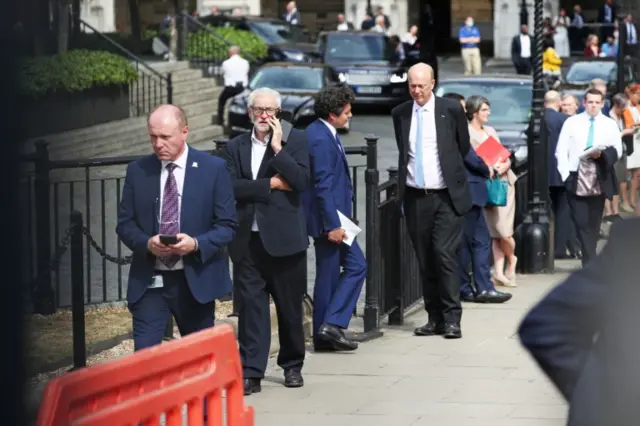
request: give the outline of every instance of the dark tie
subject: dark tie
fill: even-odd
[[[175,163],[170,163],[166,166],[168,173],[167,179],[164,187],[161,218],[160,223],[160,234],[165,235],[174,235],[178,234],[180,230],[179,215],[179,195],[176,180],[173,171],[177,167]],[[179,254],[160,257],[160,259],[168,268],[172,268],[180,258]]]
[[[341,142],[340,136],[336,133],[335,135],[335,139],[339,148],[340,151],[344,156],[345,154],[342,143]]]

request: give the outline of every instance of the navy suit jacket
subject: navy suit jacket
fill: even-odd
[[[544,121],[548,135],[548,185],[551,187],[563,187],[564,185],[557,167],[557,159],[555,154],[560,132],[564,123],[569,116],[568,115],[557,111],[551,108],[545,108],[544,113]]]
[[[466,169],[468,178],[469,187],[472,199],[472,205],[482,207],[486,205],[488,196],[486,180],[490,177],[490,172],[489,168],[486,164],[476,153],[474,149],[470,149],[464,159]]]
[[[305,210],[307,218],[307,229],[310,236],[317,238],[341,226],[337,211],[348,217],[353,216],[352,207],[353,197],[352,184],[347,159],[330,130],[322,121],[316,120],[305,129],[309,146],[311,173],[311,187],[304,195]]]
[[[184,271],[188,285],[195,299],[201,303],[208,303],[230,292],[231,288],[228,259],[224,255],[224,247],[233,240],[237,223],[232,184],[223,159],[188,147],[188,153],[184,185],[181,200],[180,231],[197,239],[199,247],[197,252],[183,256]],[[133,257],[129,275],[127,298],[129,304],[133,304],[140,299],[152,281],[155,269],[156,257],[149,252],[147,246],[148,240],[159,232],[159,209],[161,162],[154,154],[133,162],[128,165],[118,216],[116,231],[122,241],[132,252]]]
[[[522,343],[570,404],[568,426],[636,425],[640,414],[640,406],[637,401],[640,384],[640,370],[637,365],[637,357],[640,350],[640,341],[637,337],[640,314],[637,305],[640,295],[640,288],[632,277],[637,275],[637,243],[640,239],[640,219],[634,218],[614,222],[608,242],[600,254],[584,268],[573,273],[563,282],[549,292],[525,317],[519,327],[519,335]]]

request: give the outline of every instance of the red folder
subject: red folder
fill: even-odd
[[[511,152],[502,145],[498,140],[491,136],[489,136],[484,142],[480,144],[476,150],[477,155],[484,160],[486,164],[490,167],[495,166],[499,162],[503,161],[507,159],[511,156]]]

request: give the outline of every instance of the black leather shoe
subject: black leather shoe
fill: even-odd
[[[419,327],[414,330],[414,335],[419,336],[424,336],[443,335],[445,331],[444,323],[437,323],[429,321],[426,325]]]
[[[461,294],[460,299],[464,302],[475,302],[476,300],[476,298],[474,294],[470,293],[466,294]]]
[[[454,323],[450,323],[445,325],[444,336],[445,338],[450,339],[454,339],[461,338],[462,336],[461,329],[459,325]]]
[[[313,347],[314,348],[314,352],[336,352],[335,348],[330,344],[323,341],[324,342],[314,342]]]
[[[323,324],[320,328],[318,332],[317,340],[325,345],[333,347],[337,351],[352,351],[358,349],[358,343],[347,339],[341,329],[331,324]]]
[[[512,298],[512,294],[508,293],[501,292],[494,289],[495,290],[486,291],[486,290],[477,295],[475,299],[477,303],[490,303],[497,304],[506,302]]]
[[[261,392],[261,381],[260,379],[252,378],[248,378],[243,380],[244,388],[244,395],[250,395],[254,393],[258,393]]]
[[[299,371],[289,370],[285,370],[284,375],[284,386],[288,388],[298,388],[304,386],[304,381],[302,376]]]

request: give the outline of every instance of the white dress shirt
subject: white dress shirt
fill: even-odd
[[[563,182],[566,181],[571,172],[577,172],[579,167],[580,157],[584,150],[586,149],[591,116],[584,112],[579,114],[569,117],[564,123],[560,133],[556,150],[557,168]],[[595,118],[594,125],[594,130],[593,147],[602,146],[615,148],[619,159],[622,155],[622,146],[621,133],[615,120],[602,114],[598,114]]]
[[[255,128],[251,135],[251,161],[252,179],[256,180],[261,165],[269,143],[270,139],[269,135],[265,138],[265,142],[260,141],[255,134]],[[254,216],[251,230],[255,232],[259,231],[255,214],[254,212]]]
[[[432,94],[430,98],[423,107],[422,115],[422,135],[419,135],[419,142],[422,146],[422,154],[425,189],[442,189],[446,187],[442,173],[438,152],[436,128],[435,123],[435,95]],[[409,138],[409,142],[407,172],[407,180],[406,184],[411,187],[418,188],[415,179],[415,155],[417,124],[417,116],[420,106],[414,101]]]
[[[241,55],[234,54],[222,63],[221,69],[224,82],[224,86],[229,86],[234,87],[237,83],[241,83],[244,87],[248,87],[248,76],[250,67],[249,62],[240,56]]]
[[[339,23],[336,28],[337,31],[348,31],[349,29],[348,23],[345,21],[346,22]]]
[[[331,133],[335,140],[337,132],[337,131],[335,127],[328,122],[323,119],[320,118],[319,120],[325,124],[327,126]]]
[[[180,221],[181,207],[181,203],[184,185],[188,154],[188,146],[185,146],[184,152],[174,161],[161,160],[160,188],[160,192],[158,216],[157,220],[159,227],[162,220],[162,212],[164,193],[164,189],[169,173],[166,166],[170,163],[174,163],[176,166],[173,171],[177,186],[179,207],[178,209],[179,219]],[[168,268],[163,262],[156,258],[156,270],[180,270],[184,268],[182,258],[171,268]]]
[[[521,52],[520,56],[523,58],[530,58],[531,56],[531,38],[530,36],[521,34],[520,36]]]

